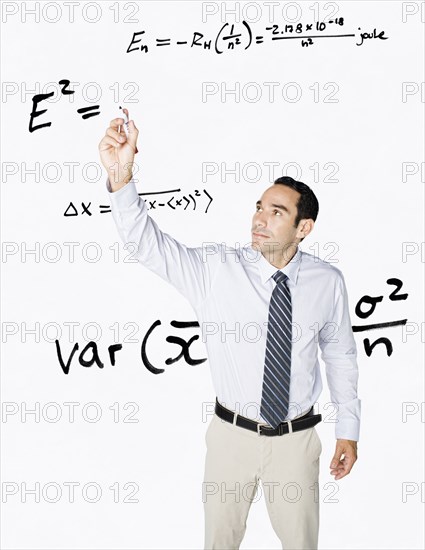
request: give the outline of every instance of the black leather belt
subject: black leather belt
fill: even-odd
[[[322,420],[321,414],[314,414],[313,407],[304,415],[291,421],[284,421],[275,428],[269,427],[237,414],[221,405],[216,397],[215,412],[217,416],[226,421],[233,424],[235,413],[237,416],[235,424],[240,427],[256,432],[260,435],[270,436],[283,435],[292,431],[294,432],[306,429],[312,427],[317,424]]]

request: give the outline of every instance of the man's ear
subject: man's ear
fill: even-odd
[[[312,219],[304,219],[300,221],[299,227],[297,235],[298,238],[304,238],[313,230],[314,226],[314,220]]]

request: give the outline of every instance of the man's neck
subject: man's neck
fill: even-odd
[[[284,268],[292,259],[298,251],[298,244],[296,247],[292,246],[286,248],[278,251],[274,250],[270,253],[266,253],[262,252],[263,257],[272,265],[278,269]]]

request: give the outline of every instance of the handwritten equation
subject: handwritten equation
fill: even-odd
[[[48,109],[37,110],[37,106],[42,102],[53,96],[54,92],[44,94],[37,94],[32,97],[32,104],[33,102],[32,110],[30,114],[29,131],[31,133],[42,128],[48,127],[52,126],[52,122],[44,122],[43,124],[33,125],[34,119],[46,113]],[[77,109],[77,113],[82,116],[80,117],[84,120],[100,114],[100,106],[98,105],[88,107],[84,107]],[[63,79],[58,82],[62,87],[60,91],[61,95],[71,95],[75,93],[75,90],[69,90],[70,81],[66,79]]]
[[[250,25],[243,19],[240,32],[235,31],[235,24],[225,23],[218,32],[214,39],[207,39],[203,33],[195,31],[190,41],[188,40],[175,41],[176,46],[200,47],[204,50],[212,51],[213,44],[215,54],[222,54],[230,50],[234,50],[245,45],[244,51],[254,45],[263,44],[266,40],[277,41],[298,39],[302,48],[314,45],[316,40],[324,39],[355,38],[357,46],[362,46],[366,41],[375,40],[388,40],[384,30],[377,32],[376,28],[368,32],[361,32],[360,26],[355,33],[331,32],[344,26],[344,18],[340,17],[326,22],[287,24],[283,26],[276,24],[265,28],[266,35],[254,35]],[[149,45],[142,42],[142,38],[137,38],[145,34],[144,30],[134,33],[126,53],[138,52],[149,53]],[[155,47],[164,47],[173,45],[170,38],[155,38]]]
[[[195,333],[189,340],[173,335],[166,336],[165,341],[180,346],[180,352],[174,357],[166,358],[165,366],[171,365],[179,361],[185,361],[187,365],[194,366],[204,363],[208,358],[193,358],[190,353],[190,346],[200,337]],[[100,358],[96,342],[90,341],[81,352],[77,360],[82,367],[91,367],[96,364],[99,368],[104,368],[104,364]],[[360,318],[365,319],[371,316],[374,312],[378,303],[382,302],[384,295],[372,297],[364,294],[356,304],[355,313]],[[160,319],[153,322],[143,338],[141,346],[141,358],[144,366],[153,374],[160,374],[165,372],[165,368],[159,368],[150,361],[146,353],[147,341],[155,329],[161,325]],[[363,342],[365,352],[368,358],[379,344],[384,346],[388,357],[393,354],[393,345],[388,337],[380,337],[372,343],[366,337]],[[361,332],[398,326],[405,325],[408,319],[399,320],[352,327],[353,332]],[[57,358],[64,374],[69,374],[70,368],[74,355],[79,348],[79,343],[75,343],[69,358],[64,362],[59,341],[55,339]],[[408,294],[397,294],[403,285],[402,280],[395,278],[390,278],[385,282],[396,287],[388,296],[391,301],[407,300]],[[169,322],[174,329],[196,328],[200,327],[198,321],[173,321]],[[115,366],[115,353],[122,349],[122,344],[114,344],[108,347],[110,365]],[[369,311],[362,311],[362,305],[369,304]]]
[[[181,208],[185,210],[192,204],[192,210],[196,210],[197,204],[195,197],[201,197],[201,193],[196,188],[194,192],[179,198],[174,195],[174,193],[178,193],[182,190],[179,188],[170,190],[145,193],[138,193],[139,196],[148,195],[160,195],[173,193],[172,197],[164,203],[157,199],[149,200],[144,199],[145,203],[148,203],[147,206],[148,211],[155,210],[162,207],[168,207],[173,210]],[[73,217],[81,215],[87,215],[92,216],[91,207],[91,202],[87,203],[81,202],[81,209],[80,213],[72,201],[70,202],[63,215],[66,217]],[[99,205],[100,214],[110,213],[111,209],[110,205]],[[210,194],[203,188],[203,192],[208,198],[208,203],[204,213],[207,213],[209,207],[213,200]]]
[[[365,294],[358,302],[355,308],[356,316],[362,319],[366,319],[374,313],[378,303],[383,302],[383,295],[374,297]],[[364,338],[363,343],[366,355],[370,357],[374,348],[378,345],[385,345],[387,356],[391,356],[393,352],[393,347],[391,341],[386,337],[380,337],[372,343],[370,342],[369,338]],[[361,332],[398,326],[405,325],[408,319],[401,319],[399,320],[360,326],[352,326],[353,332]],[[406,300],[409,294],[397,294],[403,285],[402,281],[397,278],[389,278],[386,282],[390,285],[394,285],[396,288],[390,293],[388,297],[391,301]],[[362,311],[362,305],[367,304],[370,308],[366,311]]]
[[[302,47],[308,47],[313,45],[317,39],[356,38],[356,46],[362,46],[366,41],[375,40],[388,40],[384,30],[377,32],[376,28],[369,32],[343,33],[329,34],[329,26],[336,27],[344,27],[344,18],[340,17],[326,22],[286,24],[281,28],[277,23],[267,28],[268,36],[260,35],[254,36],[250,26],[244,19],[242,23],[242,32],[235,32],[235,24],[233,23],[228,34],[226,29],[230,24],[226,23],[221,27],[214,40],[214,52],[221,55],[227,50],[233,50],[237,47],[243,47],[243,41],[246,42],[245,51],[254,44],[263,44],[266,38],[272,41],[299,39]],[[38,104],[53,96],[54,92],[46,94],[37,94],[32,98],[33,106],[30,116],[29,129],[30,133],[42,128],[51,126],[52,122],[47,122],[33,126],[34,119],[46,113],[47,109],[37,110]],[[205,39],[204,34],[194,31],[191,41],[175,41],[176,46],[200,47],[206,50],[211,50],[212,40]],[[143,53],[149,53],[149,46],[143,43],[138,37],[145,34],[145,30],[133,33],[132,39],[126,51],[128,53],[139,51]],[[84,120],[100,114],[100,105],[78,108],[77,112]],[[59,85],[64,85],[60,92],[64,95],[75,94],[74,90],[69,90],[70,80],[64,79],[59,81]],[[155,38],[155,46],[160,47],[173,45],[170,38]],[[362,31],[360,26],[357,31]]]
[[[199,335],[194,334],[188,341],[180,337],[171,335],[166,337],[166,341],[170,343],[179,345],[181,349],[180,353],[174,358],[168,358],[165,362],[166,365],[170,365],[182,359],[190,366],[198,365],[205,362],[208,358],[196,359],[192,358],[190,354],[190,347],[193,342],[199,339]],[[100,368],[105,367],[99,356],[96,342],[90,341],[81,352],[78,358],[79,364],[84,367],[91,367],[95,364]],[[146,351],[147,342],[149,337],[157,326],[161,325],[161,320],[156,320],[147,331],[143,339],[141,347],[141,357],[144,365],[152,374],[160,374],[166,371],[162,368],[156,368],[148,358]],[[64,374],[69,374],[70,367],[75,353],[79,348],[78,342],[75,344],[69,357],[65,363],[63,359],[59,341],[55,340],[57,356],[61,367]],[[172,327],[179,329],[200,327],[199,322],[195,321],[184,322],[179,321],[170,321]],[[115,366],[115,353],[122,349],[122,344],[114,344],[108,347],[109,360],[111,365]],[[91,356],[86,359],[85,356],[87,353]]]

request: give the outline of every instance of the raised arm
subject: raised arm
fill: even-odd
[[[137,251],[136,256],[139,262],[175,287],[195,307],[205,299],[211,287],[213,265],[218,265],[220,251],[215,243],[210,244],[214,246],[193,248],[187,247],[160,229],[154,219],[149,216],[145,202],[138,194],[132,174],[138,132],[133,120],[129,121],[129,132],[128,139],[124,132],[118,132],[118,125],[124,123],[124,119],[113,119],[99,146],[101,160],[108,174],[106,184],[111,204],[112,215],[123,243],[134,243]]]

